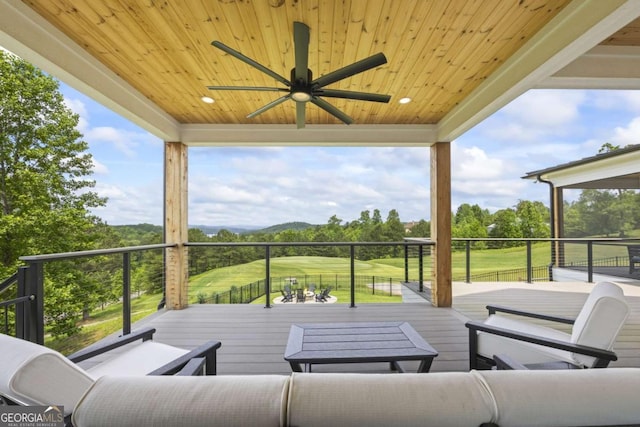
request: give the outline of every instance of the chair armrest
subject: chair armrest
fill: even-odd
[[[497,305],[487,305],[486,307],[489,313],[489,315],[494,314],[497,312],[501,312],[533,318],[552,321],[561,323],[570,324],[575,324],[575,319],[568,318],[537,313],[525,311]]]
[[[563,341],[551,339],[507,329],[491,326],[480,322],[470,321],[464,325],[472,331],[479,331],[531,343],[554,348],[610,361],[617,361],[617,355],[612,351],[585,346]]]
[[[113,340],[105,343],[100,343],[67,356],[69,360],[75,363],[85,360],[138,340],[146,341],[152,339],[153,335],[156,331],[156,329],[151,327],[146,327],[126,335],[120,336]]]
[[[201,357],[199,358],[194,358],[189,361],[175,376],[194,376],[203,375],[205,366],[206,358]]]
[[[173,375],[181,371],[192,359],[199,358],[205,358],[205,375],[216,375],[217,351],[221,346],[220,341],[208,341],[180,357],[149,373],[148,375]]]

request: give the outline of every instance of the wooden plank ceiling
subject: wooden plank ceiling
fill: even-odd
[[[23,0],[26,4],[178,121],[187,124],[295,124],[295,102],[288,101],[252,119],[245,116],[282,95],[275,92],[224,91],[210,92],[207,85],[284,87],[269,76],[211,46],[212,40],[218,40],[287,78],[294,65],[293,21],[301,21],[310,27],[309,66],[315,78],[381,51],[389,59],[387,64],[335,83],[329,88],[388,94],[392,96],[389,104],[331,98],[325,99],[350,116],[359,124],[435,124],[567,5],[570,0],[479,0],[475,1],[447,0],[430,1],[422,0],[256,0],[252,1],[176,0]],[[337,119],[312,104],[307,104],[307,124],[340,123]],[[609,43],[623,43],[632,37],[636,45],[639,32],[637,20],[629,32],[612,36]],[[216,103],[206,105],[200,99],[206,95],[213,97]],[[397,101],[408,96],[414,101],[403,105]]]

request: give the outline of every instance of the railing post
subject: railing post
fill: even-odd
[[[123,255],[123,336],[131,333],[131,270],[130,252],[124,252]]]
[[[471,279],[470,268],[471,270],[470,263],[470,240],[466,240],[465,250],[466,264],[466,283],[471,283]]]
[[[593,243],[590,239],[587,243],[587,254],[588,262],[587,260],[588,266],[588,281],[589,283],[593,283]]]
[[[404,249],[404,261],[405,279],[405,283],[409,283],[409,259],[408,246],[405,242]]]
[[[423,260],[423,245],[419,245],[418,249],[419,267],[419,292],[424,292],[424,287]]]
[[[35,299],[26,307],[29,307],[27,314],[28,318],[26,331],[26,339],[32,342],[39,344],[44,345],[44,265],[40,262],[34,262],[29,265],[27,273],[26,288],[27,295],[34,295]]]
[[[350,279],[351,285],[350,294],[351,300],[350,304],[350,308],[355,308],[355,245],[351,244],[350,247]]]
[[[27,334],[29,317],[28,316],[32,303],[31,301],[16,304],[15,309],[15,336],[22,339],[28,339],[26,335]],[[27,282],[28,266],[22,266],[18,268],[17,283],[17,297],[19,298],[29,295],[27,291]]]
[[[532,283],[532,255],[531,248],[532,250],[531,240],[527,240],[526,243],[526,248],[527,276],[527,283]]]
[[[270,245],[266,244],[265,247],[265,293],[266,301],[265,308],[271,308],[270,299]]]

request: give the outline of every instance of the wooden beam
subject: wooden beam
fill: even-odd
[[[431,283],[432,287],[432,304],[438,307],[452,307],[452,276],[451,253],[451,191],[450,142],[439,142],[431,146],[430,156],[431,160],[431,238],[435,243],[433,258],[432,277]]]
[[[188,199],[187,195],[188,169],[187,146],[179,142],[165,142],[165,169],[164,173],[165,179],[164,199],[165,203],[164,216],[165,243],[176,243],[178,246],[166,249],[166,263],[165,267],[166,275],[166,309],[180,309],[188,307],[188,257],[187,248],[184,244],[188,239]]]

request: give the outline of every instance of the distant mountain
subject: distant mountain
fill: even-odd
[[[252,232],[256,230],[255,228],[235,226],[229,226],[225,225],[221,226],[197,225],[189,225],[189,228],[195,228],[199,229],[204,233],[208,235],[216,235],[219,231],[223,229],[233,233],[240,234],[245,234],[249,232]]]
[[[275,225],[262,229],[251,231],[257,233],[274,234],[282,231],[289,230],[299,231],[314,227],[317,225],[310,224],[305,222],[289,222],[286,223]]]
[[[223,229],[233,233],[240,234],[258,233],[273,234],[286,230],[300,231],[309,228],[315,227],[315,225],[304,222],[290,222],[271,226],[265,228],[241,226],[221,225],[223,226],[199,225],[189,225],[189,228],[199,229],[205,234],[210,235],[214,235]],[[126,225],[112,226],[115,228],[123,231],[128,230],[139,232],[153,232],[162,233],[163,229],[162,226],[160,226],[149,224],[137,224],[135,225]]]

